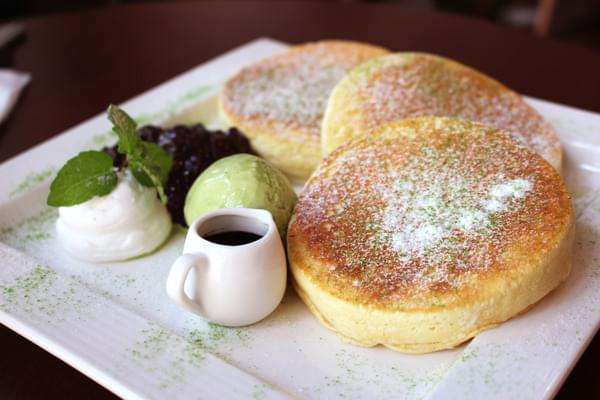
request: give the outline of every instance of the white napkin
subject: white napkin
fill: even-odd
[[[30,74],[7,69],[0,69],[0,124],[7,117],[14,106],[22,90],[30,80]]]

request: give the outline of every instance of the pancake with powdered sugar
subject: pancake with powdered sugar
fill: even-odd
[[[254,149],[263,157],[292,177],[299,180],[307,178],[321,160],[320,141],[321,122],[330,92],[349,70],[367,60],[388,53],[384,48],[348,41],[322,41],[297,46],[245,68],[227,82],[222,90],[220,98],[220,111],[226,121],[230,124],[239,128],[250,138]]]
[[[520,95],[480,72],[454,61],[438,56],[420,53],[399,53],[383,56],[366,62],[349,73],[334,89],[329,100],[322,127],[322,149],[325,154],[351,139],[366,136],[381,124],[407,118],[426,116],[452,117],[478,122],[498,128],[509,133],[516,141],[542,156],[560,172],[562,153],[559,138],[551,126],[532,108],[524,102]]]
[[[318,319],[349,341],[366,347],[381,344],[403,352],[422,353],[453,347],[482,331],[510,318],[534,304],[566,278],[570,271],[574,224],[570,197],[558,172],[540,156],[517,144],[501,131],[480,124],[445,118],[425,117],[382,125],[367,138],[353,141],[339,148],[326,158],[303,189],[288,229],[288,254],[296,290]]]

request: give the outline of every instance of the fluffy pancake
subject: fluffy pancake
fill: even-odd
[[[349,73],[334,89],[329,100],[323,121],[322,134],[322,150],[326,154],[350,139],[365,136],[382,123],[408,118],[428,116],[454,117],[479,122],[496,127],[510,133],[514,139],[542,156],[560,172],[562,154],[560,142],[552,127],[516,93],[486,75],[454,61],[434,55],[418,53],[398,53],[388,55],[366,62]]]
[[[386,124],[375,130],[370,137],[353,141],[337,149],[325,159],[303,190],[288,229],[288,256],[296,290],[313,313],[328,327],[350,342],[364,346],[384,345],[402,352],[424,353],[453,347],[527,309],[566,279],[570,271],[574,229],[574,221],[570,197],[557,171],[540,156],[517,144],[501,131],[480,124],[445,118],[425,117]]]
[[[342,77],[351,69],[368,59],[388,53],[382,48],[354,42],[340,41],[322,41],[297,46],[243,69],[225,84],[220,97],[220,112],[228,123],[241,129],[250,139],[257,152],[293,178],[306,179],[319,163],[321,158],[320,141],[320,130],[322,118],[330,92]]]

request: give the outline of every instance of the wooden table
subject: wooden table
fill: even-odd
[[[600,55],[590,50],[548,40],[541,40],[520,32],[496,26],[487,22],[389,4],[374,5],[357,3],[311,2],[226,1],[222,2],[188,2],[141,4],[106,8],[99,10],[24,20],[28,35],[9,51],[0,55],[0,65],[31,72],[33,79],[11,117],[0,128],[0,162],[105,109],[107,104],[121,102],[211,58],[257,37],[266,36],[292,43],[328,38],[346,38],[374,43],[396,50],[414,50],[432,52],[456,59],[483,71],[522,93],[553,101],[600,112]],[[114,396],[81,374],[2,326],[0,330],[0,399],[15,399],[67,397],[72,398],[109,398]],[[600,357],[600,340],[596,337],[561,391],[559,398],[600,398],[600,381],[596,376],[594,361]]]

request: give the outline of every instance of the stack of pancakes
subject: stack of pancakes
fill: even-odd
[[[298,180],[317,168],[303,189],[288,229],[288,254],[296,291],[319,320],[347,341],[364,346],[384,345],[403,352],[420,353],[450,348],[527,309],[560,284],[569,275],[575,224],[570,197],[560,176],[561,146],[555,131],[520,96],[494,80],[466,66],[441,57],[415,53],[388,54],[381,48],[356,43],[336,41],[302,45],[243,70],[226,84],[221,96],[221,109],[227,120],[248,134],[258,152]]]

